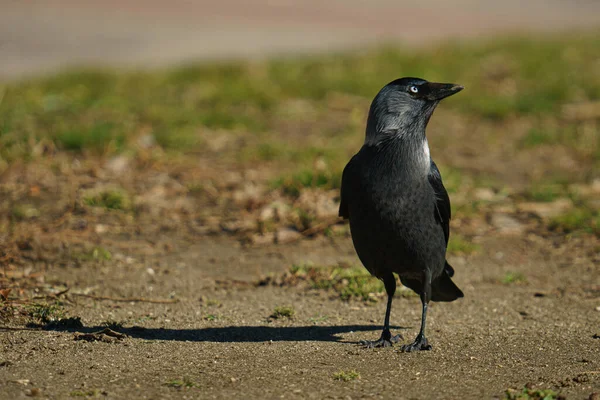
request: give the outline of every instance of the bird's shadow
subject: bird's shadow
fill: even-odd
[[[359,343],[345,340],[340,335],[352,332],[374,332],[363,339],[375,339],[379,337],[380,326],[372,325],[353,325],[333,326],[311,325],[308,326],[234,326],[191,329],[148,328],[136,326],[131,327],[113,326],[112,330],[138,339],[151,340],[227,343],[236,342],[300,341],[319,341],[330,342]],[[107,326],[64,326],[52,324],[30,324],[27,328],[55,331],[69,332],[92,333],[102,331]],[[407,329],[396,326],[392,329]]]

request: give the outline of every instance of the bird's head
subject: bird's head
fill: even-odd
[[[373,144],[383,141],[391,136],[401,136],[415,134],[422,135],[429,120],[436,106],[441,100],[462,90],[463,86],[453,84],[428,82],[422,79],[405,77],[391,82],[381,89],[374,99],[371,105],[367,125],[367,135],[366,142]]]

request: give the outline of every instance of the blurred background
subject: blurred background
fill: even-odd
[[[384,288],[361,267],[352,247],[348,226],[337,217],[341,169],[362,144],[368,108],[378,89],[398,77],[409,76],[464,85],[467,89],[439,104],[427,131],[432,156],[440,168],[453,206],[448,256],[466,299],[433,316],[452,328],[439,335],[458,345],[467,337],[476,357],[463,357],[466,346],[450,351],[457,359],[429,359],[429,371],[444,370],[436,362],[467,363],[467,373],[435,385],[402,387],[413,398],[434,398],[452,388],[452,398],[466,398],[481,386],[462,379],[467,376],[493,383],[471,398],[490,398],[510,387],[523,388],[525,378],[558,382],[556,366],[571,370],[594,369],[590,327],[598,327],[600,232],[600,2],[591,0],[418,1],[414,0],[146,1],[0,0],[0,321],[26,342],[47,339],[35,331],[28,337],[21,327],[67,330],[111,327],[137,337],[169,339],[170,354],[182,354],[179,340],[202,341],[182,358],[209,351],[206,360],[232,347],[242,360],[257,359],[249,343],[228,343],[222,327],[258,324],[255,341],[271,340],[263,325],[347,325],[347,336],[362,330],[356,323],[380,324],[371,306],[383,307]],[[1,362],[12,399],[23,393],[17,379],[28,377],[52,396],[66,397],[74,382],[85,381],[89,372],[120,398],[132,398],[127,384],[105,382],[110,370],[80,368],[78,357],[67,357],[42,343],[33,347],[16,344]],[[169,385],[195,386],[164,374],[174,366],[200,365],[195,359],[171,362],[169,357],[155,375],[143,376],[155,364],[120,372],[130,381],[147,382],[163,399]],[[219,363],[213,375],[197,375],[207,393],[222,397],[238,376],[262,370]],[[266,359],[265,379],[285,373],[279,361],[298,356],[293,347]],[[322,332],[335,365],[347,363],[348,354],[333,345],[333,331]],[[397,303],[404,316],[418,309],[418,299],[399,289]],[[330,387],[330,373],[308,379],[304,391]],[[580,399],[595,375],[584,380],[564,378]],[[295,376],[270,384],[260,383],[252,390],[260,398],[265,387],[276,391]],[[511,365],[511,358],[500,358],[507,342],[524,363]],[[75,365],[52,379],[53,359]],[[379,394],[380,376],[370,380],[365,366],[360,387],[373,386]],[[98,348],[93,358],[125,356]],[[542,347],[560,349],[551,354],[531,352]],[[150,345],[134,341],[131,352]],[[271,309],[289,300],[294,307]],[[388,371],[390,363],[370,370]],[[290,330],[286,341],[299,340]],[[63,345],[80,349],[72,339]]]
[[[597,205],[584,200],[598,190],[598,119],[600,115],[599,3],[594,1],[530,1],[525,8],[519,1],[431,1],[306,1],[165,1],[85,2],[57,0],[44,2],[3,1],[0,16],[0,76],[4,82],[0,96],[0,164],[5,192],[3,228],[54,219],[74,204],[107,208],[102,196],[120,196],[138,218],[145,202],[154,213],[191,212],[199,230],[249,234],[249,240],[268,240],[283,226],[294,236],[318,223],[325,216],[335,218],[337,187],[342,166],[361,145],[368,104],[380,87],[401,75],[465,84],[467,91],[443,103],[428,132],[435,159],[443,166],[448,187],[466,197],[456,196],[455,207],[473,208],[473,189],[486,203],[506,198],[550,201],[554,210],[541,216],[545,225],[598,232]],[[142,176],[155,168],[178,185],[180,192],[159,191]],[[273,216],[273,205],[304,211]],[[307,199],[299,206],[305,189],[321,200]],[[102,187],[113,184],[121,194]],[[545,221],[549,214],[563,222]],[[100,194],[82,194],[84,190],[98,190]],[[10,190],[7,182],[18,186],[21,190]]]
[[[358,0],[308,1],[285,0],[277,1],[257,0],[253,1],[227,0],[217,2],[177,0],[167,2],[159,0],[91,1],[52,0],[48,1],[20,1],[2,0],[0,20],[0,77],[16,77],[46,72],[73,65],[150,67],[172,65],[183,61],[230,58],[254,58],[272,55],[324,52],[375,45],[382,42],[421,45],[451,38],[466,38],[483,37],[510,32],[552,32],[597,27],[600,11],[599,2],[587,0],[530,0],[525,6],[521,1],[509,0],[500,3],[492,1],[460,0],[451,3],[441,0],[422,1],[410,0],[393,1],[387,0],[362,1]]]

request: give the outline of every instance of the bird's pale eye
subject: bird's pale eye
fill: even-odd
[[[419,92],[419,88],[416,86],[413,85],[409,87],[409,89],[411,93],[415,94]]]

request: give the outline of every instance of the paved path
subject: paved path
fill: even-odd
[[[555,30],[600,26],[600,1],[590,0],[507,0],[500,2],[493,0],[418,1],[414,0],[220,0],[216,2],[207,0],[87,0],[0,0],[0,78],[10,78],[43,73],[72,65],[160,66],[197,59],[247,57],[321,51],[351,47],[379,41],[401,40],[407,43],[416,44],[449,37],[482,36],[506,31]]]

